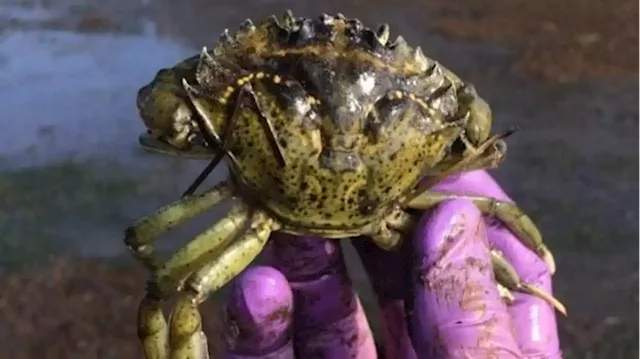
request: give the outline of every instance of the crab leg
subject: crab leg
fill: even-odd
[[[368,234],[376,245],[385,250],[393,251],[401,247],[404,237],[412,232],[415,225],[415,220],[409,213],[399,208],[398,208],[390,214],[386,216],[374,233]]]
[[[237,205],[228,216],[219,221],[207,230],[196,237],[174,255],[154,272],[152,280],[148,284],[146,296],[140,304],[138,312],[138,333],[143,346],[143,350],[147,359],[161,359],[167,358],[168,346],[167,340],[168,336],[167,325],[161,307],[162,302],[181,289],[182,285],[186,278],[199,268],[203,267],[207,262],[215,258],[225,246],[229,244],[244,227],[248,218],[248,209],[241,205]]]
[[[203,213],[226,198],[231,196],[232,191],[230,186],[225,182],[221,182],[212,188],[198,195],[193,195],[187,196],[160,209],[148,216],[138,221],[132,226],[125,231],[125,242],[127,246],[133,254],[135,258],[148,268],[153,270],[157,265],[152,243],[156,241],[159,236],[180,224],[194,217]]]
[[[444,201],[450,199],[464,199],[472,201],[480,210],[486,214],[497,218],[504,223],[506,227],[512,231],[516,237],[520,238],[523,243],[539,255],[544,260],[550,271],[553,274],[556,268],[554,259],[552,254],[544,243],[541,235],[537,227],[533,222],[516,204],[498,200],[488,197],[462,195],[425,190],[425,191],[407,203],[407,207],[423,210],[427,210]]]
[[[491,259],[495,277],[498,282],[507,290],[518,291],[535,296],[542,299],[548,303],[561,313],[566,316],[567,312],[565,306],[558,300],[551,295],[543,291],[538,287],[528,284],[522,282],[516,271],[498,250],[491,250]]]
[[[170,351],[169,358],[174,359],[191,359],[208,358],[206,337],[202,331],[201,318],[198,307],[207,297],[211,293],[219,289],[245,269],[262,251],[271,233],[279,227],[277,223],[270,219],[263,212],[257,212],[252,219],[250,227],[244,235],[227,248],[214,260],[189,277],[187,287],[182,291],[171,315],[169,333]]]
[[[389,228],[385,224],[379,228],[377,232],[371,235],[371,238],[376,245],[385,250],[393,251],[400,247],[403,241],[402,234],[399,232]]]
[[[168,326],[161,307],[162,301],[151,297],[147,295],[141,302],[138,308],[137,319],[137,329],[138,337],[142,345],[144,359],[168,359],[169,344],[168,341]]]
[[[224,154],[225,153],[218,151],[209,163],[202,171],[198,176],[185,191],[180,198],[183,198],[193,194],[197,189],[206,179],[222,160],[224,158]]]
[[[249,209],[241,203],[235,205],[228,215],[203,232],[199,234],[155,270],[147,291],[159,298],[164,298],[180,290],[183,282],[186,278],[218,255],[243,229],[249,219]]]

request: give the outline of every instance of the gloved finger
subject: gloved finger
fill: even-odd
[[[222,332],[225,354],[226,359],[294,359],[293,339],[291,333],[293,318],[293,296],[288,283],[283,274],[273,268],[264,266],[250,268],[239,276],[232,284],[226,309]]]
[[[516,328],[515,335],[522,352],[526,357],[561,358],[555,311],[551,306],[541,299],[530,295],[514,292],[515,302],[508,307]],[[511,264],[524,282],[536,286],[548,294],[552,295],[552,278],[547,266],[540,257],[524,246],[520,240],[499,221],[495,219],[485,219],[488,226],[488,237],[491,246],[501,251],[503,255]],[[503,201],[512,201],[491,176],[485,171],[473,171],[449,178],[433,188],[436,190],[492,197]]]
[[[288,280],[293,291],[295,307],[294,316],[294,344],[296,356],[300,358],[333,358],[337,359],[356,358],[376,358],[375,343],[362,307],[355,293],[350,279],[348,275],[339,242],[318,237],[300,237],[283,234],[272,236],[272,265],[283,273]]]
[[[384,358],[411,359],[418,359],[409,336],[406,319],[407,317],[404,304],[404,300],[410,284],[407,278],[408,271],[407,258],[407,251],[410,250],[411,244],[409,240],[404,243],[401,251],[389,251],[381,249],[368,238],[362,237],[351,242],[358,253],[372,285],[373,290],[376,296],[381,316],[381,328],[383,340]]]
[[[492,269],[485,225],[480,212],[472,203],[464,200],[450,200],[442,203],[429,213],[423,216],[414,234],[413,243],[415,253],[413,275],[413,294],[408,300],[408,307],[411,312],[410,326],[415,349],[419,358],[463,358],[476,357],[521,358],[521,354],[512,332],[513,326],[510,315],[498,292]]]

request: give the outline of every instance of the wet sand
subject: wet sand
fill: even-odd
[[[516,72],[538,76],[550,81],[565,82],[575,81],[587,77],[593,78],[614,79],[637,74],[638,46],[638,22],[638,2],[626,0],[603,0],[563,1],[543,0],[534,2],[523,0],[500,0],[496,1],[437,1],[435,6],[437,14],[430,27],[438,30],[454,39],[493,41],[504,43],[517,49],[517,57],[511,68]]]
[[[144,286],[144,275],[137,265],[110,265],[103,259],[125,256],[121,230],[138,217],[177,197],[204,164],[149,156],[135,148],[135,139],[140,128],[133,106],[134,92],[162,66],[168,65],[213,42],[224,27],[235,28],[245,17],[260,18],[287,7],[310,16],[322,11],[344,13],[370,23],[390,22],[393,34],[401,34],[478,87],[479,92],[492,104],[498,129],[517,123],[523,130],[509,140],[509,160],[494,174],[540,226],[558,261],[555,289],[570,309],[571,317],[560,322],[566,358],[638,357],[638,226],[637,195],[638,171],[637,2],[631,1],[520,1],[404,1],[405,8],[381,1],[331,1],[322,3],[271,1],[252,3],[250,13],[239,12],[236,2],[192,0],[178,9],[170,0],[139,3],[106,0],[98,9],[70,0],[57,0],[35,11],[31,1],[0,7],[0,95],[6,99],[5,117],[13,121],[0,153],[0,230],[0,266],[0,348],[15,348],[9,358],[105,358],[136,357],[138,353],[134,324],[135,307]],[[218,302],[207,303],[207,331],[216,338]],[[355,279],[370,304],[371,298],[357,262],[351,260]],[[173,235],[174,239],[196,233],[195,226]],[[53,253],[68,259],[46,260]],[[220,171],[212,181],[225,175]]]

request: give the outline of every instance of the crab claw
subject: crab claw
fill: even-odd
[[[153,80],[138,91],[136,99],[136,106],[147,131],[139,136],[139,142],[143,148],[152,152],[175,156],[198,158],[211,158],[213,154],[200,132],[197,124],[194,120],[194,112],[187,95],[181,83],[181,74],[179,66],[187,66],[182,63],[175,67],[159,71]]]

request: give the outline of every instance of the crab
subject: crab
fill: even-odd
[[[206,338],[202,332],[198,305],[240,273],[257,257],[274,231],[331,238],[359,238],[364,235],[386,250],[395,250],[410,233],[416,220],[415,211],[424,211],[449,198],[466,198],[476,204],[481,211],[502,221],[555,271],[553,258],[535,225],[515,204],[490,198],[438,193],[428,189],[447,176],[465,171],[498,167],[507,152],[504,138],[513,131],[491,135],[492,117],[490,108],[474,89],[436,61],[426,57],[420,48],[411,48],[401,36],[390,43],[388,24],[373,29],[343,15],[297,18],[289,11],[279,18],[272,16],[257,25],[247,19],[233,35],[225,30],[213,48],[158,72],[153,81],[139,90],[136,105],[148,131],[139,137],[143,148],[168,155],[209,158],[211,163],[179,200],[134,223],[126,232],[125,241],[132,254],[152,272],[138,315],[139,335],[146,358],[185,358],[206,357]],[[157,259],[152,244],[164,233],[226,200],[233,202],[231,211],[161,264]],[[502,292],[521,291],[541,297],[564,313],[564,307],[554,297],[520,280],[512,266],[496,251],[492,251],[494,272]],[[207,175],[224,158],[228,162],[229,178],[198,195],[193,193]],[[160,305],[174,295],[179,298],[167,325]]]

